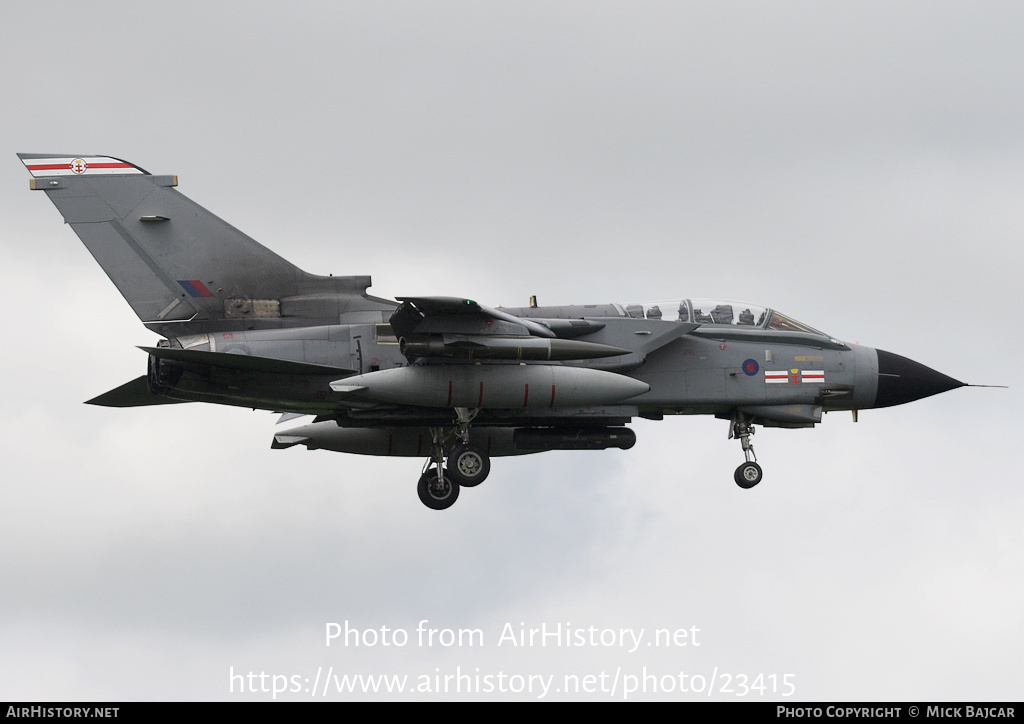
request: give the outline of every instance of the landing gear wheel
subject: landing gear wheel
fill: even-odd
[[[750,489],[757,485],[762,479],[762,469],[756,462],[748,461],[738,467],[734,474],[734,479],[737,485],[744,489]]]
[[[417,487],[417,492],[421,502],[429,508],[436,510],[442,510],[446,509],[455,503],[459,494],[459,484],[451,480],[448,474],[442,472],[441,481],[438,480],[437,468],[432,467],[421,475]]]
[[[460,444],[455,447],[447,457],[447,473],[452,481],[463,487],[473,487],[483,482],[489,474],[490,466],[489,457],[481,448],[468,444]]]

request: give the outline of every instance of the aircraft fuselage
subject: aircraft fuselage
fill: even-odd
[[[300,446],[371,455],[429,456],[416,488],[423,504],[441,510],[454,503],[461,487],[478,486],[489,474],[491,457],[558,450],[628,449],[636,437],[626,425],[634,418],[710,414],[730,421],[729,435],[740,440],[746,461],[733,476],[743,489],[762,480],[750,440],[755,425],[813,428],[827,411],[869,409],[900,404],[959,387],[964,384],[899,355],[842,342],[768,307],[730,301],[689,298],[645,303],[493,308],[459,297],[400,297],[395,301],[369,296],[369,276],[319,276],[303,271],[176,191],[177,176],[155,176],[124,160],[94,155],[18,154],[31,176],[30,189],[45,192],[148,329],[164,337],[157,347],[143,347],[149,356],[147,374],[89,401],[94,404],[121,407],[197,401],[316,416],[315,421],[274,435],[273,448]]]

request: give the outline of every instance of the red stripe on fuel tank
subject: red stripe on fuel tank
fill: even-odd
[[[549,407],[553,408],[554,406],[555,394],[555,386],[553,383],[551,390],[551,398]]]
[[[479,385],[478,403],[477,408],[482,407],[483,392],[484,388],[484,383],[481,381]]]
[[[448,396],[446,406],[451,406],[452,394],[453,388],[453,384],[452,380],[449,380],[448,385]]]
[[[524,399],[522,407],[523,405],[524,409],[527,405],[529,392],[529,387],[527,382],[525,385],[524,383]]]

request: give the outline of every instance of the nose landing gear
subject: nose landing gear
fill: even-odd
[[[742,412],[737,411],[730,428],[729,439],[740,439],[746,461],[737,468],[734,474],[734,480],[738,486],[744,489],[750,489],[757,485],[762,479],[762,470],[756,461],[756,457],[750,438],[755,432],[754,425],[746,420]]]

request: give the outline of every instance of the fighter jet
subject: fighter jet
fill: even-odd
[[[688,298],[632,304],[601,304],[496,308],[454,296],[379,298],[369,295],[370,276],[318,276],[304,272],[178,192],[176,175],[152,175],[134,164],[104,155],[18,153],[31,175],[30,188],[48,196],[148,329],[163,337],[154,347],[141,347],[149,355],[146,374],[87,402],[112,408],[200,401],[273,411],[288,419],[312,414],[314,421],[274,436],[272,448],[302,447],[348,453],[426,458],[416,489],[423,504],[437,511],[452,506],[462,489],[477,486],[489,476],[491,458],[556,450],[630,449],[637,439],[627,424],[636,418],[659,420],[671,415],[711,415],[728,421],[729,437],[738,439],[745,459],[733,476],[740,488],[751,489],[763,479],[751,442],[756,427],[809,428],[821,422],[823,412],[892,407],[964,386],[962,382],[897,354],[840,341],[772,308],[734,301]]]

